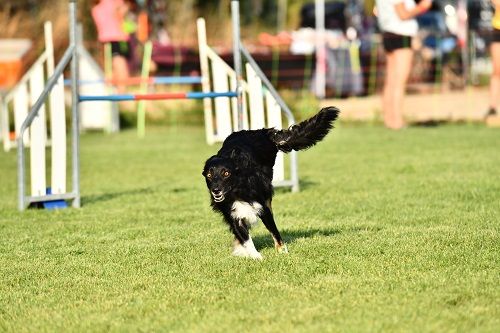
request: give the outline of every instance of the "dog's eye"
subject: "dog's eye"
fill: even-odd
[[[206,177],[209,178],[213,177],[212,176],[212,174],[211,173],[207,173]]]
[[[230,172],[229,171],[225,171],[223,174],[224,177],[229,177],[230,176]]]

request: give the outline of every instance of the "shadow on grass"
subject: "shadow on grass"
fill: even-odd
[[[143,194],[150,194],[154,192],[152,188],[141,188],[139,189],[135,189],[123,191],[108,193],[93,195],[89,195],[82,197],[82,204],[88,205],[89,204],[93,204],[98,202],[109,201],[119,197],[136,195]]]
[[[442,120],[427,120],[423,121],[419,121],[411,123],[411,126],[414,127],[436,127],[447,124],[446,123],[446,121]]]
[[[169,188],[165,188],[166,186],[162,184],[158,184],[150,187],[143,188],[131,189],[123,191],[91,195],[87,195],[82,198],[82,204],[93,204],[99,202],[108,201],[113,200],[117,198],[130,196],[141,195],[150,195],[154,193],[159,191],[160,187],[162,192],[170,192],[174,194],[178,194],[190,191],[192,188],[181,187]]]
[[[285,243],[292,243],[299,239],[303,238],[322,237],[331,237],[336,235],[342,232],[342,230],[337,228],[329,229],[319,229],[315,229],[297,230],[284,230],[280,232]],[[275,247],[270,234],[268,235],[260,235],[252,236],[254,242],[257,248]]]
[[[304,179],[300,179],[299,181],[299,185],[300,191],[306,191],[317,186],[320,183],[316,181],[312,181],[306,178]],[[275,187],[274,189],[275,193],[289,193],[290,191],[290,187]]]
[[[284,230],[280,232],[285,243],[291,244],[295,242],[296,240],[304,238],[323,237],[331,237],[335,236],[339,234],[352,233],[367,232],[377,232],[383,229],[381,227],[365,226],[354,226],[356,227],[342,228],[331,228],[319,229],[319,228],[300,230]],[[261,248],[274,247],[274,243],[270,234],[266,235],[261,235],[251,236],[257,248]]]

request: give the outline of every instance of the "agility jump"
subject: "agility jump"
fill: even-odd
[[[273,127],[277,129],[282,129],[282,114],[287,118],[289,127],[295,123],[292,113],[274,89],[248,52],[241,44],[237,42],[237,47],[245,59],[245,78],[224,62],[208,45],[206,41],[206,28],[204,19],[198,18],[197,24],[201,75],[202,92],[180,92],[157,94],[80,95],[79,102],[92,101],[132,101],[182,99],[203,99],[206,139],[209,144],[222,141],[233,132],[244,129],[259,129],[265,127]],[[286,179],[284,154],[279,152],[274,167],[273,186],[289,186],[294,191],[298,191],[298,183],[297,160],[296,152],[292,152],[290,156],[290,164],[289,179]],[[131,81],[146,80],[142,78],[135,78]],[[239,33],[232,37],[239,40]],[[233,12],[233,18],[237,16]],[[234,26],[232,30],[237,30]]]
[[[30,79],[31,109],[22,122],[17,134],[18,200],[18,210],[23,210],[35,203],[44,203],[49,206],[53,204],[65,205],[66,200],[71,200],[73,207],[80,207],[79,160],[79,121],[77,97],[78,87],[78,64],[76,20],[76,0],[69,0],[69,13],[70,29],[69,38],[70,42],[60,61],[54,69],[49,57],[48,68],[49,76],[44,87],[43,67],[39,66],[35,71],[40,73],[34,76],[42,79]],[[66,188],[66,141],[65,112],[63,99],[64,92],[63,71],[71,61],[71,94],[72,98],[71,117],[72,148],[71,152],[72,188],[70,192]],[[48,96],[50,104],[52,150],[51,173],[51,188],[47,188],[45,154],[47,138],[45,110],[44,106]],[[30,161],[31,195],[26,194],[25,135],[30,128]],[[41,82],[41,86],[37,86],[35,82]]]
[[[259,68],[248,52],[239,41],[239,14],[238,1],[232,0],[235,70],[226,64],[206,43],[204,20],[199,18],[198,24],[200,43],[200,59],[202,92],[165,93],[161,94],[87,95],[79,95],[78,64],[76,17],[76,0],[69,0],[70,44],[57,66],[36,99],[17,133],[19,207],[22,211],[34,203],[51,203],[72,200],[73,207],[80,207],[79,158],[79,115],[78,108],[80,102],[101,101],[179,99],[203,99],[204,106],[206,137],[209,144],[222,141],[233,131],[266,127],[282,128],[282,114],[287,118],[289,127],[294,124],[293,115]],[[52,128],[52,181],[58,180],[65,184],[46,188],[45,171],[45,139],[46,135],[44,111],[43,107],[48,96],[58,89],[62,91],[64,84],[62,73],[65,68],[71,61],[71,108],[72,156],[71,160],[72,178],[72,189],[69,193],[65,188],[66,178],[66,128],[59,125]],[[293,151],[290,157],[289,179],[285,179],[284,161],[283,156],[277,158],[274,170],[274,185],[291,187],[293,192],[298,190],[297,156]],[[28,127],[32,140],[30,151],[31,196],[26,194],[26,172],[24,148]],[[51,125],[57,123],[56,119],[61,119],[64,124],[64,108],[53,115],[51,107]],[[242,80],[241,55],[245,58],[246,81]],[[54,145],[60,148],[54,154]],[[54,155],[61,156],[54,161]]]

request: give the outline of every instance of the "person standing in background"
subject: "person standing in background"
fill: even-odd
[[[494,116],[498,115],[497,109],[497,105],[500,93],[500,0],[492,0],[495,12],[492,22],[493,31],[492,32],[490,44],[490,51],[492,66],[492,73],[490,78],[489,93],[489,109],[487,112],[486,117]]]
[[[432,6],[432,0],[422,0],[417,4],[412,0],[376,0],[376,13],[379,26],[383,33],[383,44],[386,55],[386,71],[382,102],[384,123],[387,128],[397,130],[403,128],[405,125],[402,114],[403,102],[407,82],[411,69],[413,54],[412,45],[412,38],[418,33],[418,24],[414,18],[419,15],[427,11]]]
[[[117,83],[117,92],[121,93],[125,92],[125,86],[123,83],[129,76],[128,60],[130,56],[129,36],[124,30],[124,19],[128,11],[128,7],[123,0],[96,0],[92,10],[92,16],[96,25],[98,36],[98,40],[103,43],[111,43],[112,61],[113,81]]]

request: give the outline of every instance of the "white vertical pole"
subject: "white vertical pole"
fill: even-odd
[[[326,59],[325,36],[325,26],[324,22],[325,14],[325,4],[324,0],[315,0],[315,10],[316,32],[316,75],[315,90],[317,98],[325,98],[326,68]]]
[[[65,113],[64,94],[64,85],[63,76],[60,75],[55,86],[53,88],[50,95],[50,106],[52,151],[51,162],[51,194],[61,194],[66,193],[66,182],[67,146]]]
[[[140,87],[140,94],[146,94],[148,90],[149,85],[147,81],[149,77],[151,60],[152,52],[152,41],[148,41],[144,44],[143,59],[141,74],[142,81]],[[139,100],[137,108],[137,125],[138,137],[142,138],[145,137],[146,115],[146,100]]]
[[[235,98],[230,98],[231,102],[232,127],[232,128],[237,130],[239,125],[238,103],[238,99],[237,97]],[[237,81],[235,78],[234,72],[231,71],[228,76],[229,76],[229,84],[231,91],[236,91],[237,87]],[[242,96],[243,98],[243,94],[242,92]]]
[[[1,136],[0,141],[3,140],[3,144],[5,152],[10,150],[11,143],[10,138],[9,117],[9,113],[7,102],[5,99],[0,96],[0,132]]]
[[[80,129],[79,120],[79,98],[78,94],[79,90],[79,71],[77,46],[78,44],[78,39],[76,23],[77,11],[76,7],[77,3],[77,0],[70,0],[69,5],[69,11],[70,33],[69,37],[70,41],[70,45],[72,48],[71,75],[72,115],[72,183],[73,187],[72,191],[75,196],[72,203],[73,207],[78,208],[81,206],[80,183],[80,146],[79,127]]]
[[[248,91],[245,89],[244,88],[243,84],[241,87],[242,102],[243,122],[243,130],[247,130],[250,128],[249,125],[249,114],[247,105],[248,103]]]
[[[282,129],[282,124],[281,109],[276,101],[269,91],[266,90],[265,95],[266,106],[267,112],[267,118],[268,122],[266,127],[278,129],[278,130]],[[284,156],[283,152],[278,152],[273,169],[273,181],[283,181],[285,177],[284,172]]]
[[[239,81],[240,85],[239,88],[241,92],[241,110],[239,110],[238,100],[239,99],[235,97],[231,98],[232,102],[231,103],[233,119],[233,129],[238,129],[240,118],[239,111],[243,112],[242,113],[242,128],[240,129],[247,130],[249,129],[249,123],[247,105],[247,86],[243,79]],[[237,91],[237,84],[238,80],[234,78],[236,77],[233,70],[230,74],[231,78],[230,79],[230,87],[231,91]]]
[[[221,141],[223,140],[232,133],[231,112],[231,102],[229,97],[219,97],[215,99],[215,110],[216,124],[217,140]],[[228,78],[225,71],[224,64],[220,61],[212,61],[212,68],[213,88],[215,92],[227,92],[229,88]]]
[[[56,84],[51,91],[49,98],[50,107],[51,143],[52,152],[51,157],[51,194],[61,194],[66,193],[66,129],[65,114],[64,91],[64,84],[62,75],[60,75],[57,80]],[[54,74],[54,54],[53,49],[52,26],[50,22],[45,22],[44,28],[45,34],[45,41],[47,57],[47,76],[50,77]]]
[[[242,75],[242,66],[240,50],[240,28],[239,5],[239,0],[232,0],[231,3],[232,28],[233,32],[233,60],[234,70],[236,74],[236,85],[237,99],[238,121],[238,131],[243,129],[243,103],[241,87]]]
[[[197,21],[198,41],[199,49],[202,91],[205,92],[209,92],[211,88],[210,87],[210,81],[209,62],[207,53],[206,48],[207,48],[205,20],[202,18],[198,18]],[[210,98],[204,98],[203,100],[204,116],[206,140],[208,144],[213,144],[215,141],[213,123],[213,117],[212,102]]]
[[[26,83],[22,83],[22,84],[18,86],[14,94],[13,100],[14,112],[14,120],[16,137],[18,137],[22,124],[26,118],[28,114],[29,103],[30,103],[28,96],[28,87]],[[25,144],[29,144],[29,131],[25,131],[23,138]]]
[[[45,51],[47,56],[46,60],[47,62],[47,75],[48,77],[52,76],[52,75],[54,71],[54,57],[53,46],[52,29],[52,25],[50,21],[46,21],[44,24],[45,49]]]
[[[37,115],[34,119],[30,128],[31,132],[30,153],[31,188],[32,194],[34,196],[46,195],[46,163],[45,159],[46,139],[46,121],[44,105],[42,105]],[[30,89],[30,96],[31,108],[36,103],[44,88],[44,72],[43,63],[35,67],[29,81]]]
[[[249,102],[250,124],[250,129],[260,129],[266,127],[264,110],[263,91],[262,82],[249,63],[246,64],[247,81],[249,92]]]

